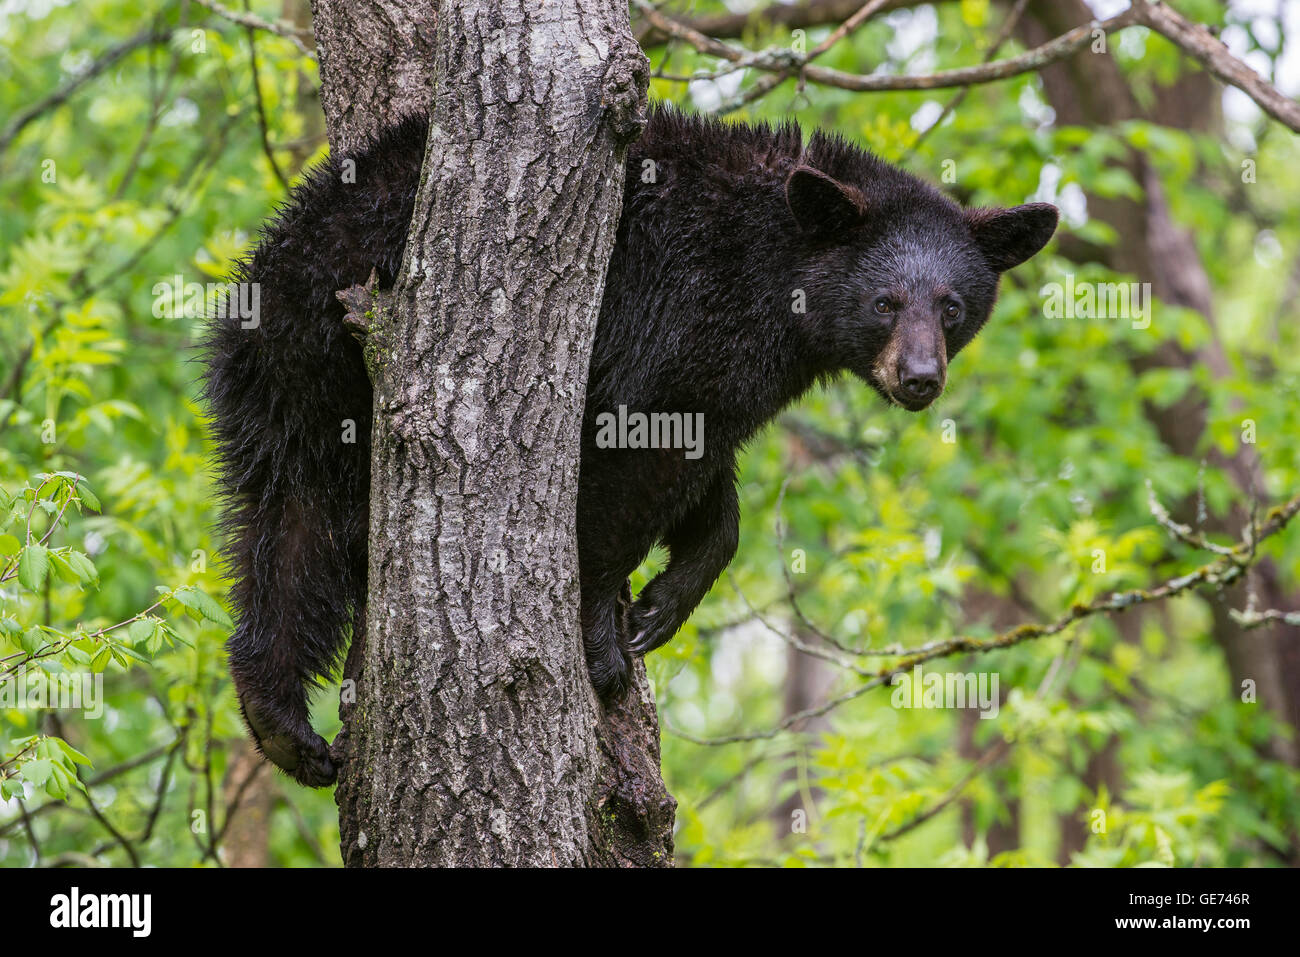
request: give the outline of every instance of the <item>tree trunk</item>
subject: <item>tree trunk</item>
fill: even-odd
[[[428,113],[433,102],[436,19],[434,5],[428,0],[312,0],[313,25],[321,79],[321,103],[325,113],[332,155],[346,156],[375,136],[377,132],[404,115]]]
[[[625,146],[640,129],[648,67],[630,36],[627,8],[609,0],[482,0],[438,5],[436,42],[428,30],[434,13],[423,4],[315,2],[314,8],[331,145],[346,153],[392,115],[416,106],[430,111],[433,124],[401,279],[373,316],[365,351],[375,389],[368,609],[364,639],[355,638],[345,674],[356,681],[356,704],[341,708],[345,728],[336,744],[342,856],[350,866],[671,864],[674,803],[660,780],[657,719],[643,670],[626,702],[604,709],[589,686],[578,623],[575,517],[580,429],[590,346],[620,210]]]
[[[779,779],[783,786],[795,785],[795,789],[779,804],[774,807],[771,817],[777,839],[784,841],[793,834],[807,834],[807,829],[795,831],[796,812],[802,812],[807,821],[815,821],[817,814],[816,803],[822,791],[815,786],[799,787],[800,765],[806,763],[812,748],[807,743],[826,730],[831,723],[828,717],[820,715],[800,724],[800,734],[792,739],[791,765],[781,773]],[[787,650],[782,719],[814,707],[824,700],[837,675],[836,670],[822,660],[790,646]],[[809,644],[816,644],[818,639],[801,630],[799,637]]]

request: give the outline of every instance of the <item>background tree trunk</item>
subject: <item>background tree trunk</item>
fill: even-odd
[[[271,860],[269,843],[271,814],[279,793],[274,774],[249,741],[242,739],[230,746],[230,760],[222,787],[224,808],[227,818],[221,846],[222,860],[227,867],[258,868],[270,866]]]
[[[590,689],[580,640],[574,527],[580,429],[590,346],[620,210],[625,145],[639,132],[648,69],[630,34],[626,7],[607,0],[484,0],[439,5],[435,38],[428,4],[317,2],[313,4],[331,146],[346,154],[396,114],[429,109],[434,123],[401,278],[389,309],[379,309],[366,347],[375,393],[369,595],[366,639],[355,639],[345,673],[357,682],[357,703],[341,708],[345,729],[336,743],[342,855],[348,865],[470,865],[671,864],[674,802],[661,784],[655,706],[642,670],[627,702],[605,710]]]

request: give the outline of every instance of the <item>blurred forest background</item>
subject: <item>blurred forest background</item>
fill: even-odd
[[[1300,490],[1300,142],[1238,90],[1226,89],[1154,32],[1133,27],[1046,69],[971,88],[862,93],[788,80],[761,96],[746,93],[771,74],[733,69],[656,29],[636,3],[632,18],[656,70],[651,96],[738,118],[784,118],[842,133],[974,205],[1057,202],[1064,222],[1049,250],[1007,277],[993,321],[954,364],[947,395],[919,416],[887,408],[865,386],[846,380],[793,408],[743,457],[741,552],[679,638],[649,660],[663,722],[663,776],[679,803],[676,850],[682,865],[1294,865],[1300,863],[1300,618],[1300,530],[1289,526],[1244,552],[1223,553]],[[0,677],[88,670],[103,675],[104,715],[0,705],[0,861],[7,865],[338,865],[338,825],[332,793],[304,790],[261,764],[246,743],[222,656],[228,621],[194,351],[204,304],[185,285],[219,283],[301,171],[326,151],[307,0],[243,3],[0,0],[0,663]],[[925,74],[1017,54],[1088,20],[1084,2],[961,2],[897,4],[819,56],[819,65],[856,73]],[[1291,97],[1300,91],[1300,3],[1178,0],[1184,17],[1219,28],[1230,49]],[[898,646],[914,648],[960,636],[1006,645],[990,651],[944,646],[926,670],[998,675],[999,712],[893,707],[894,689],[865,686]],[[861,4],[839,2],[834,18],[739,16],[740,5],[672,0],[661,11],[749,49],[814,47]],[[1044,288],[1070,283],[1151,283],[1150,322],[1053,315]],[[329,738],[337,729],[337,687],[320,693],[314,723]],[[1203,568],[1236,580],[1228,589],[1190,589],[1179,577]],[[1133,588],[1134,608],[1080,614],[1091,603]],[[1092,13],[1109,17],[1126,4],[1093,2]]]

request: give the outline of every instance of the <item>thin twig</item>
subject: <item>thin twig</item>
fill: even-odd
[[[62,105],[78,90],[139,48],[152,44],[166,42],[170,36],[170,31],[164,28],[153,27],[111,47],[97,58],[83,71],[55,91],[16,115],[0,136],[0,155],[4,152],[21,131],[44,112]]]
[[[270,143],[269,128],[261,87],[256,41],[256,29],[250,25],[246,27],[249,42],[250,68],[261,141],[263,150],[273,173],[287,193],[289,184],[276,159]],[[245,0],[245,7],[248,8],[249,0]]]
[[[266,31],[289,40],[301,54],[312,59],[316,59],[315,55],[303,42],[301,38],[314,36],[312,30],[295,26],[287,22],[270,22],[250,12],[242,13],[228,9],[214,0],[196,0],[199,4],[219,16],[232,22],[247,28]]]
[[[1233,609],[1228,612],[1235,622],[1245,630],[1255,629],[1271,623],[1278,623],[1290,626],[1300,627],[1300,611],[1285,611],[1274,609],[1256,612],[1252,611],[1240,611]]]

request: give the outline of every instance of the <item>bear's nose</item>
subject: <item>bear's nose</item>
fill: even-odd
[[[925,359],[913,359],[901,362],[898,370],[900,390],[903,398],[913,402],[928,402],[939,394],[941,387],[940,371],[937,359],[932,357]]]

